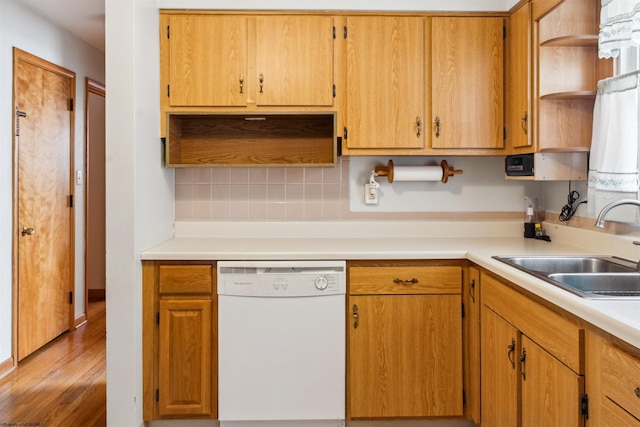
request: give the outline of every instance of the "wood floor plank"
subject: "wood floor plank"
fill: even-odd
[[[92,301],[89,305],[88,322],[73,331],[62,335],[21,362],[15,370],[0,380],[0,424],[26,424],[67,427],[106,427],[106,354],[105,301]]]

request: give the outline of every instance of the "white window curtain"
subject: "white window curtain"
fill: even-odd
[[[640,72],[636,72],[603,80],[598,83],[598,92],[595,103],[592,141],[589,165],[588,200],[588,212],[590,217],[596,216],[605,205],[616,200],[626,198],[638,199],[639,193],[638,152],[638,134],[640,79]],[[633,206],[631,209],[618,209],[611,211],[609,219],[628,222],[638,222],[638,210]]]
[[[606,204],[624,198],[639,199],[638,146],[640,139],[638,122],[640,110],[640,70],[602,80],[598,84],[598,90],[594,107],[592,140],[589,164],[588,189],[588,216],[595,217]],[[599,57],[604,58],[617,57],[631,46],[640,44],[640,0],[602,0],[601,20],[599,38]],[[611,211],[609,219],[627,222],[639,222],[640,216],[636,207],[622,208]]]
[[[599,57],[604,58],[617,57],[621,50],[632,45],[640,45],[640,0],[602,0],[602,4],[600,20],[599,47]]]

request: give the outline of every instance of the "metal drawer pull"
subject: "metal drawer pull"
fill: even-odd
[[[355,330],[358,326],[358,317],[359,319],[358,311],[358,307],[355,303],[352,307],[353,317],[354,321],[353,326]]]
[[[521,127],[525,135],[527,135],[528,131],[528,126],[527,121],[528,117],[528,113],[529,112],[525,111],[523,116],[521,119]]]
[[[419,282],[420,281],[416,278],[413,278],[409,280],[403,280],[399,278],[396,278],[392,281],[397,284],[402,284],[406,285],[415,284]]]
[[[508,352],[507,354],[508,358],[512,365],[512,369],[515,369],[515,361],[513,356],[514,356],[516,344],[515,339],[512,338],[512,342],[511,343],[508,347]]]
[[[469,294],[473,302],[475,302],[475,278],[472,278],[472,279],[469,285]]]
[[[520,364],[520,369],[523,381],[524,380],[526,380],[525,364],[526,362],[526,348],[523,348],[522,353],[522,354],[519,360]]]

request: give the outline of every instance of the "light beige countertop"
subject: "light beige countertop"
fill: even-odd
[[[546,233],[551,236],[552,242],[522,238],[522,222],[433,222],[402,221],[394,222],[357,222],[246,223],[242,222],[216,223],[179,222],[175,224],[175,238],[148,249],[141,254],[142,260],[280,260],[325,259],[360,260],[401,259],[466,259],[483,267],[633,345],[640,348],[640,300],[598,300],[582,298],[492,258],[497,255],[511,256],[524,255],[579,255],[584,254],[613,255],[632,260],[640,259],[640,248],[631,244],[635,236],[620,236],[544,223]]]

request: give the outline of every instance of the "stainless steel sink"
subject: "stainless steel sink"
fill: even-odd
[[[640,298],[640,273],[634,273],[564,273],[549,274],[549,279],[556,281],[567,287],[568,290],[586,294],[590,297],[636,297]]]
[[[530,256],[504,257],[494,256],[498,260],[544,280],[563,289],[585,298],[632,299],[640,299],[640,275],[635,262],[612,256]]]
[[[605,257],[593,256],[584,257],[580,256],[523,256],[521,257],[494,257],[497,259],[518,268],[525,270],[531,270],[548,274],[555,273],[598,273],[621,272],[637,272],[635,264],[620,258],[604,256]]]

